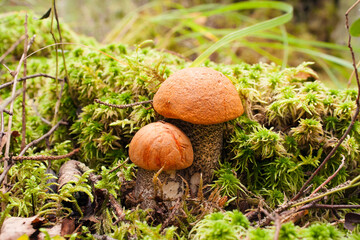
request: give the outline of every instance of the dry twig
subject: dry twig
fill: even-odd
[[[332,209],[359,209],[360,207],[360,205],[336,205],[324,204],[310,203],[305,205],[300,208],[299,207],[299,211],[307,209],[315,208]]]
[[[4,169],[1,175],[0,176],[0,186],[2,183],[5,179],[5,176],[6,178],[8,172],[14,164],[14,163],[13,161],[9,161],[7,166],[5,167],[4,168]]]
[[[10,158],[14,161],[32,160],[41,161],[54,160],[58,160],[67,158],[71,157],[80,151],[80,149],[78,148],[74,149],[74,150],[67,154],[55,156],[51,155],[45,155],[27,156],[17,156]]]
[[[57,124],[52,127],[48,132],[39,138],[31,142],[25,146],[23,150],[22,150],[18,156],[23,156],[26,151],[31,147],[35,145],[44,139],[48,137],[58,128],[60,124],[68,124],[62,120],[60,120]]]
[[[10,158],[11,160],[7,167],[8,168],[5,168],[3,172],[0,176],[0,185],[1,185],[11,167],[14,165],[15,161],[32,160],[42,161],[53,160],[58,160],[66,158],[68,158],[79,152],[80,149],[78,148],[67,154],[55,156],[46,156],[42,155],[32,156],[17,156]]]
[[[10,53],[24,40],[26,36],[24,35],[22,35],[13,45],[12,43],[12,47],[11,45],[9,49],[7,49],[7,50],[0,58],[0,63],[4,62],[3,61],[9,53]]]
[[[293,198],[292,201],[299,199],[303,193],[304,190],[307,186],[312,180],[320,171],[329,160],[335,153],[350,132],[353,126],[357,120],[360,110],[360,82],[356,65],[356,62],[354,52],[352,48],[351,41],[351,35],[349,31],[349,22],[348,15],[351,10],[359,3],[360,3],[360,0],[359,0],[349,8],[345,14],[346,23],[346,27],[348,32],[348,47],[349,47],[352,58],[352,64],[354,69],[358,90],[358,92],[356,102],[356,109],[354,114],[353,115],[351,122],[342,137],[341,137],[336,145],[325,158],[321,164],[319,166],[304,184],[299,191]]]
[[[26,143],[26,80],[24,80],[23,83],[23,89],[22,110],[22,123],[21,142],[21,150],[25,147]],[[28,21],[28,17],[26,13],[25,17],[25,21],[24,25],[25,29],[25,34],[24,49],[27,48],[28,42],[28,27],[27,25]],[[23,72],[23,76],[26,77],[27,73],[27,61],[26,59],[27,55],[27,51],[24,51],[24,59],[23,63],[24,67]]]
[[[40,77],[44,77],[54,79],[56,79],[56,77],[46,74],[42,73],[38,73],[38,74],[31,75],[24,77],[18,79],[18,82],[33,78]],[[0,89],[4,88],[8,86],[11,86],[14,82],[15,81],[12,81],[5,83],[1,85],[0,84]],[[57,79],[60,81],[64,81],[64,79]]]
[[[281,227],[281,223],[280,216],[277,214],[275,214],[275,229],[274,238],[272,239],[277,240],[279,240],[280,231]]]
[[[117,202],[115,197],[110,193],[109,193],[107,189],[101,189],[104,193],[108,195],[109,199],[109,201],[115,213],[118,218],[113,224],[115,225],[116,224],[120,221],[123,221],[125,218],[125,214],[119,202]],[[96,184],[101,178],[101,176],[96,175],[90,172],[89,179],[93,184]],[[90,168],[85,165],[85,164],[78,162],[77,166],[82,172],[86,172],[90,170]]]
[[[27,47],[24,48],[24,52],[22,55],[18,65],[14,76],[14,80],[11,98],[10,110],[10,113],[13,113],[14,104],[14,100],[16,97],[16,92],[17,94],[16,88],[18,76],[19,73],[23,62],[25,58],[27,52],[30,48],[33,42],[35,36],[34,35],[28,44]],[[7,158],[9,157],[10,147],[10,139],[12,138],[8,138],[6,142],[5,153],[4,155],[6,159]],[[7,132],[11,132],[12,124],[12,115],[9,115],[8,125],[8,129]],[[4,168],[5,170],[8,166],[8,162],[6,160],[4,163]]]
[[[310,194],[310,198],[312,196],[325,186],[325,185],[333,179],[343,167],[345,163],[345,158],[342,154],[342,161],[337,170],[330,176],[318,187]]]
[[[97,103],[107,106],[121,109],[127,108],[139,105],[151,103],[154,101],[152,100],[145,101],[132,103],[131,104],[119,105],[107,103],[99,100],[100,99],[98,99],[93,100]]]

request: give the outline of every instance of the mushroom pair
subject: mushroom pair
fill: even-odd
[[[219,72],[209,68],[203,67],[197,68],[187,68],[179,71],[173,74],[163,82],[154,97],[153,104],[154,108],[160,115],[164,116],[167,123],[155,123],[166,125],[170,123],[181,129],[184,135],[188,137],[192,146],[194,159],[192,165],[182,170],[175,172],[165,172],[160,174],[159,178],[164,183],[163,187],[164,195],[170,197],[181,197],[184,189],[182,180],[179,175],[189,183],[192,197],[198,190],[201,177],[204,184],[210,183],[214,170],[218,167],[222,148],[223,138],[223,123],[239,116],[244,112],[242,104],[236,88],[226,76]],[[137,144],[132,144],[134,140],[139,143],[137,139],[149,137],[153,134],[157,135],[161,135],[166,132],[166,135],[171,136],[168,131],[161,131],[157,130],[149,131],[141,131],[141,128],[130,144],[129,153],[130,158],[133,162],[137,162],[136,158],[140,157],[143,161],[154,160],[159,168],[164,167],[163,170],[170,169],[171,161],[176,159],[170,152],[165,159],[159,160],[160,154],[156,155],[155,152],[159,151],[171,151],[169,150],[161,150],[156,141],[152,139],[150,146],[141,146]],[[152,197],[150,189],[152,184],[151,180],[155,173],[144,169],[139,168],[135,192],[136,195],[142,195],[144,199],[148,196]],[[178,138],[173,138],[175,147],[182,148],[189,143],[178,142]],[[183,161],[185,155],[191,155],[185,151],[178,150],[177,152],[184,155],[177,158]],[[139,151],[143,154],[133,154]],[[157,170],[154,168],[147,168],[150,170]],[[143,207],[148,207],[148,204],[144,204]]]

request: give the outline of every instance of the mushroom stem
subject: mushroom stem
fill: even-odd
[[[200,182],[201,172],[204,185],[211,183],[214,171],[219,167],[219,160],[220,160],[223,142],[223,123],[207,125],[195,124],[176,119],[166,119],[166,121],[172,123],[183,131],[189,138],[193,147],[194,155],[193,164],[189,167],[178,172],[189,184],[192,198],[197,195]]]
[[[151,171],[140,168],[138,170],[135,191],[135,196],[142,199],[141,208],[155,208],[156,202],[158,183],[154,181],[158,178],[162,184],[160,191],[162,191],[164,198],[163,200],[169,200],[167,206],[172,206],[176,199],[178,199],[182,197],[185,191],[185,186],[183,180],[184,178],[189,185],[191,197],[196,197],[198,194],[200,183],[201,183],[200,178],[202,175],[203,185],[210,184],[213,176],[214,170],[218,168],[222,149],[223,139],[223,123],[208,125],[193,124],[191,123],[176,119],[166,119],[166,121],[180,128],[189,138],[193,147],[194,155],[194,160],[191,166],[182,170],[164,171],[161,172],[157,171]]]
[[[168,202],[167,206],[173,206],[177,199],[181,198],[183,196],[184,188],[184,184],[181,178],[175,170],[167,171],[162,171],[157,177],[156,175],[160,171],[151,171],[140,168],[139,167],[136,178],[135,196],[138,198],[142,198],[141,207],[142,209],[150,208],[155,209],[157,202],[158,198],[157,193],[157,188],[160,187],[160,191],[162,192],[161,196],[163,196],[162,200]],[[162,186],[157,186],[160,180]]]

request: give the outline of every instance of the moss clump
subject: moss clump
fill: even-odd
[[[11,13],[4,13],[0,15],[0,34],[2,43],[0,46],[0,53],[5,53],[21,36],[25,34],[24,24],[25,22],[25,12],[13,12]],[[50,33],[51,29],[51,18],[40,20],[37,19],[41,16],[36,16],[33,12],[28,12],[28,34],[30,38],[36,34],[35,40],[31,47],[30,52],[34,52],[54,43],[53,38]],[[70,43],[82,43],[86,45],[92,45],[96,44],[95,41],[90,38],[85,37],[81,37],[73,32],[66,24],[60,24],[60,26],[62,33],[63,42]],[[21,57],[25,45],[21,42],[12,53],[12,57],[18,59]],[[35,55],[39,56],[48,56],[54,52],[55,47],[50,47],[42,50]],[[58,42],[59,40],[59,36],[56,30],[56,24],[53,25],[53,32]],[[74,47],[68,44],[65,49],[71,49]]]
[[[167,239],[175,236],[175,228],[168,222],[177,223],[179,236],[185,238],[189,235],[195,239],[233,239],[246,236],[250,239],[273,238],[273,229],[256,229],[250,226],[241,213],[234,211],[205,215],[226,206],[227,210],[240,209],[244,201],[248,204],[245,210],[257,205],[262,198],[271,210],[292,197],[335,145],[348,126],[355,108],[356,90],[328,90],[318,79],[307,63],[293,68],[282,69],[274,64],[254,64],[223,65],[207,61],[204,65],[222,72],[232,80],[242,98],[246,111],[244,115],[228,123],[226,129],[224,151],[212,185],[213,189],[196,199],[186,200],[180,207],[187,216],[176,216],[168,221],[163,210],[154,211],[155,219],[146,218],[146,214],[127,202],[128,190],[118,183],[129,183],[134,177],[134,165],[123,163],[128,156],[127,146],[138,129],[144,125],[161,119],[149,104],[123,109],[113,108],[95,103],[95,99],[118,105],[138,102],[152,99],[160,84],[172,73],[189,65],[185,60],[171,54],[150,48],[130,47],[119,44],[103,46],[99,52],[85,47],[73,48],[65,53],[68,77],[63,66],[59,67],[58,76],[65,81],[42,78],[28,79],[27,124],[27,142],[34,141],[52,128],[44,119],[54,124],[63,118],[69,125],[61,126],[49,139],[28,150],[27,155],[65,154],[77,147],[81,149],[78,158],[94,169],[94,173],[102,176],[103,180],[98,183],[97,188],[105,188],[125,204],[128,222],[116,223],[109,208],[105,207],[97,217],[102,220],[92,226],[99,232],[123,238],[134,236],[160,239],[162,227],[153,227],[159,223],[167,223]],[[25,216],[49,213],[60,213],[57,204],[61,203],[61,196],[44,191],[49,185],[44,178],[48,164],[25,161],[15,165],[9,174],[9,184],[13,186],[12,191],[2,195],[0,201],[9,207],[6,212],[13,216]],[[356,122],[353,129],[328,164],[313,181],[313,188],[317,187],[339,167],[342,159],[346,158],[346,165],[326,187],[333,187],[359,174],[360,124]],[[290,224],[285,224],[280,232],[284,239],[327,237],[335,239],[342,235],[328,225],[320,224],[302,231]],[[28,59],[28,74],[43,73],[55,75],[56,63],[49,53],[41,58],[32,57]],[[324,202],[339,203],[352,202],[359,205],[357,194],[347,192],[328,197]],[[21,98],[14,104],[13,130],[21,132]],[[304,217],[303,222],[321,218],[329,219],[329,211],[320,211],[315,214]],[[20,151],[20,141],[12,140],[11,153],[16,156]],[[87,173],[85,173],[79,186],[90,191],[90,184],[85,181]],[[52,163],[53,170],[58,171],[62,161]],[[9,87],[0,98],[5,99],[11,95]],[[33,195],[36,202],[31,209],[28,201]],[[60,93],[62,93],[57,114],[55,110]],[[36,194],[30,189],[38,187],[42,188]],[[63,196],[70,196],[72,190],[68,189]],[[1,83],[7,82],[11,78],[3,77]],[[192,230],[189,224],[199,221]],[[51,198],[55,201],[46,204]],[[231,197],[233,201],[226,202]]]

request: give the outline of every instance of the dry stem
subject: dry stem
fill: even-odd
[[[14,44],[13,43],[11,47],[10,45],[10,47],[0,58],[0,63],[2,63],[2,62],[6,57],[6,56],[14,50],[21,42],[22,41],[24,40],[26,36],[24,35],[22,35]]]
[[[81,150],[78,148],[74,149],[74,150],[67,154],[55,156],[49,155],[45,155],[27,156],[17,156],[10,158],[14,161],[32,160],[41,161],[54,160],[58,160],[68,158],[79,152]]]
[[[113,107],[121,109],[127,108],[139,105],[151,103],[154,101],[152,100],[145,101],[132,103],[131,104],[119,105],[107,103],[99,100],[100,99],[98,99],[93,100],[97,103],[101,104],[106,106]]]
[[[125,218],[125,214],[119,202],[117,202],[115,197],[110,193],[109,193],[107,189],[100,189],[103,191],[107,194],[108,194],[109,200],[110,203],[115,212],[115,213],[118,218],[114,223],[114,225],[120,221],[123,221]],[[89,179],[93,184],[96,184],[101,178],[101,176],[96,175],[90,172]],[[91,169],[84,164],[79,162],[77,162],[77,166],[82,172],[86,172],[90,170]]]
[[[67,154],[55,156],[46,156],[42,155],[34,156],[20,156],[12,157],[11,160],[8,165],[7,168],[5,168],[3,172],[0,176],[0,186],[8,172],[14,164],[15,161],[30,160],[44,161],[49,160],[58,160],[71,157],[72,156],[78,152],[79,152],[80,149],[78,148],[76,149],[75,149],[71,152]]]
[[[24,80],[23,83],[23,90],[22,109],[22,123],[21,142],[21,150],[25,147],[26,143],[26,80]],[[28,44],[28,25],[27,27],[28,21],[28,17],[26,12],[25,18],[25,22],[24,24],[25,30],[25,34],[24,49],[26,49]],[[24,59],[23,63],[24,67],[23,72],[23,76],[26,77],[27,73],[27,61],[26,59],[27,55],[27,51],[24,51]]]
[[[345,14],[346,22],[346,26],[348,33],[348,45],[352,58],[352,63],[354,70],[357,84],[358,88],[358,92],[356,102],[356,109],[350,124],[343,135],[339,140],[335,147],[334,147],[319,166],[315,171],[304,184],[299,191],[293,198],[292,201],[296,200],[302,195],[304,190],[307,186],[312,180],[320,171],[329,160],[332,157],[350,132],[353,126],[357,120],[360,110],[360,82],[356,65],[356,62],[354,52],[352,48],[351,41],[351,35],[349,29],[349,22],[348,15],[351,10],[359,3],[360,3],[360,0],[359,0],[349,8]]]
[[[48,132],[39,138],[31,142],[25,146],[23,150],[22,150],[18,156],[20,156],[24,155],[27,150],[28,149],[33,146],[35,145],[44,139],[48,137],[58,128],[60,124],[65,124],[67,123],[62,120],[60,120],[57,124],[52,127]],[[7,157],[6,154],[5,157]]]
[[[337,170],[330,176],[329,176],[327,180],[325,181],[317,188],[310,194],[310,198],[312,196],[325,186],[325,185],[333,179],[343,167],[345,163],[345,158],[342,154],[342,161]]]
[[[38,73],[38,74],[31,75],[24,77],[18,79],[18,82],[23,81],[27,79],[29,79],[39,77],[44,77],[54,79],[56,79],[56,77],[46,74],[42,73]],[[13,84],[14,82],[15,81],[11,81],[6,83],[5,83],[1,85],[0,84],[0,89],[4,88]],[[57,79],[60,81],[64,81],[64,79]]]
[[[32,38],[27,46],[27,47],[24,48],[24,53],[23,53],[18,65],[15,73],[13,86],[12,93],[11,97],[12,99],[10,106],[10,113],[13,113],[14,104],[14,100],[16,95],[16,88],[18,76],[19,73],[23,62],[25,58],[26,54],[33,42],[34,38],[33,36]],[[11,138],[9,137],[6,142],[5,154],[4,154],[6,159],[7,158],[9,157],[10,145],[10,140]],[[8,128],[7,132],[11,132],[12,122],[12,115],[9,115]],[[6,169],[8,164],[6,160],[4,163],[4,169]]]

